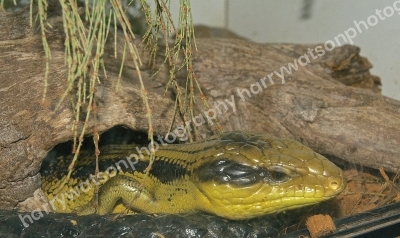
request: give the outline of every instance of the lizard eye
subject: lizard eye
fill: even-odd
[[[293,176],[293,172],[285,168],[277,166],[273,166],[268,168],[264,175],[264,181],[274,184],[280,184],[289,181]]]

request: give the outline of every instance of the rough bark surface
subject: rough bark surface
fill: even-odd
[[[400,168],[400,136],[398,132],[400,113],[400,103],[376,93],[379,79],[369,74],[370,63],[359,55],[359,48],[352,46],[337,47],[332,51],[313,59],[309,56],[311,62],[305,66],[300,66],[290,74],[284,71],[284,81],[275,74],[269,80],[267,76],[275,71],[281,75],[281,67],[292,63],[307,52],[309,48],[314,49],[317,45],[259,44],[243,40],[225,39],[198,39],[197,44],[199,50],[194,57],[194,70],[211,106],[225,130],[252,130],[269,132],[278,136],[296,139],[320,153],[334,156],[352,162],[375,168],[383,167],[386,171],[395,172]],[[0,208],[11,209],[31,196],[40,186],[40,165],[46,153],[57,144],[73,138],[72,124],[74,119],[69,98],[56,110],[55,106],[66,89],[66,68],[64,64],[62,26],[56,13],[52,21],[53,29],[48,33],[52,54],[50,68],[48,92],[44,103],[42,104],[45,61],[40,34],[27,28],[29,11],[16,15],[0,15],[0,165],[3,169],[0,175]],[[128,60],[119,92],[115,90],[119,60],[110,60],[115,66],[108,67],[108,78],[102,78],[101,84],[97,86],[96,98],[98,110],[97,126],[99,131],[104,131],[116,125],[125,125],[135,130],[147,131],[148,123],[141,96],[136,73]],[[164,96],[164,86],[169,76],[167,70],[160,71],[155,77],[149,68],[143,66],[142,71],[152,109],[155,134],[165,135],[173,114],[174,98],[170,95]],[[194,114],[206,117],[199,98]],[[197,128],[203,133],[211,133],[212,126],[204,124]],[[344,84],[368,87],[372,90],[349,87]],[[182,86],[186,79],[183,73],[178,79]],[[234,106],[229,105],[226,100],[233,102]],[[90,127],[87,134],[93,131]]]

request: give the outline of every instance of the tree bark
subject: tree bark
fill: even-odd
[[[315,49],[318,45],[272,44],[259,44],[237,39],[197,39],[198,50],[194,56],[194,70],[198,80],[207,97],[211,111],[203,108],[199,96],[194,109],[197,122],[206,121],[212,110],[225,130],[251,130],[268,132],[278,136],[296,139],[320,153],[337,157],[353,163],[394,172],[400,168],[400,135],[396,131],[400,114],[400,102],[375,93],[379,79],[369,74],[370,63],[359,55],[359,48],[352,46],[342,46],[312,59],[307,49]],[[48,90],[44,104],[42,103],[44,80],[45,60],[40,36],[35,27],[27,29],[29,11],[11,15],[0,13],[0,133],[0,164],[3,170],[0,176],[0,208],[10,209],[15,208],[40,188],[40,165],[47,152],[57,144],[73,139],[73,113],[69,97],[59,107],[55,108],[66,88],[67,71],[64,61],[62,26],[59,15],[54,13],[51,22],[53,27],[48,33],[52,57],[50,67]],[[131,61],[126,61],[127,65],[122,78],[120,90],[115,89],[119,60],[112,59],[110,54],[105,56],[110,64],[106,78],[102,77],[101,84],[97,86],[96,99],[98,112],[97,128],[101,132],[118,125],[125,125],[135,130],[148,131],[148,120],[144,109],[136,72]],[[142,66],[142,73],[152,110],[154,133],[158,135],[166,135],[173,114],[174,98],[171,93],[164,96],[164,87],[169,77],[167,69],[163,69],[156,76],[148,66]],[[196,127],[202,133],[210,134],[215,124],[210,122]],[[291,74],[281,71],[281,67],[297,61],[298,67]],[[177,77],[182,87],[186,77],[183,72]],[[362,86],[370,89],[351,88],[345,84]],[[87,133],[93,133],[93,120]],[[163,55],[157,55],[158,62],[163,61]],[[305,54],[311,62],[305,65]],[[185,123],[178,120],[173,127]],[[285,76],[283,81],[278,75],[283,72]],[[148,62],[144,54],[143,62]],[[111,43],[109,52],[113,52]]]

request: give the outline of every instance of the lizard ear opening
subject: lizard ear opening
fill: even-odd
[[[223,184],[229,184],[235,186],[248,186],[256,183],[262,180],[261,173],[259,169],[246,165],[238,163],[234,161],[226,159],[220,159],[204,165],[197,169],[195,173],[196,173],[200,181],[212,181],[216,183]]]

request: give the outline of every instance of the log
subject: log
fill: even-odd
[[[225,130],[252,130],[269,132],[277,136],[295,139],[323,154],[333,156],[354,163],[374,168],[383,167],[386,171],[395,172],[400,168],[400,135],[395,131],[399,126],[400,102],[377,94],[379,79],[369,74],[370,62],[359,55],[360,49],[354,46],[345,45],[319,55],[314,54],[315,59],[308,53],[308,49],[324,49],[324,45],[260,44],[238,39],[197,39],[198,50],[194,56],[194,71],[211,107],[209,111],[203,108],[199,97],[194,108],[197,122],[206,121],[212,109]],[[69,99],[65,100],[56,111],[55,107],[66,88],[67,71],[64,61],[62,26],[59,12],[55,9],[50,20],[53,27],[48,33],[52,56],[50,67],[48,92],[44,103],[42,103],[44,80],[45,60],[40,36],[35,27],[27,29],[29,11],[12,14],[0,13],[0,166],[4,168],[0,176],[0,209],[29,208],[24,205],[40,187],[40,166],[47,152],[57,144],[73,139],[73,113]],[[97,126],[100,133],[118,125],[124,125],[136,131],[148,131],[146,112],[143,106],[137,76],[132,63],[128,60],[119,91],[115,89],[119,61],[111,58],[112,46],[111,42],[107,57],[109,64],[107,78],[102,77],[101,84],[97,86],[96,99],[98,109]],[[141,68],[153,114],[153,127],[156,135],[166,135],[173,113],[174,98],[172,93],[164,95],[164,88],[169,76],[165,68],[154,77],[152,68],[145,65]],[[197,128],[201,133],[207,135],[215,132],[215,123],[202,123]],[[289,63],[297,64],[298,69],[289,74],[281,68]],[[186,77],[183,71],[177,79],[183,87]],[[93,133],[93,121],[86,134]],[[185,122],[176,120],[174,127],[181,125]],[[356,88],[347,85],[363,86],[369,89]],[[160,63],[164,59],[160,53],[157,59]],[[144,53],[143,62],[149,61]]]

